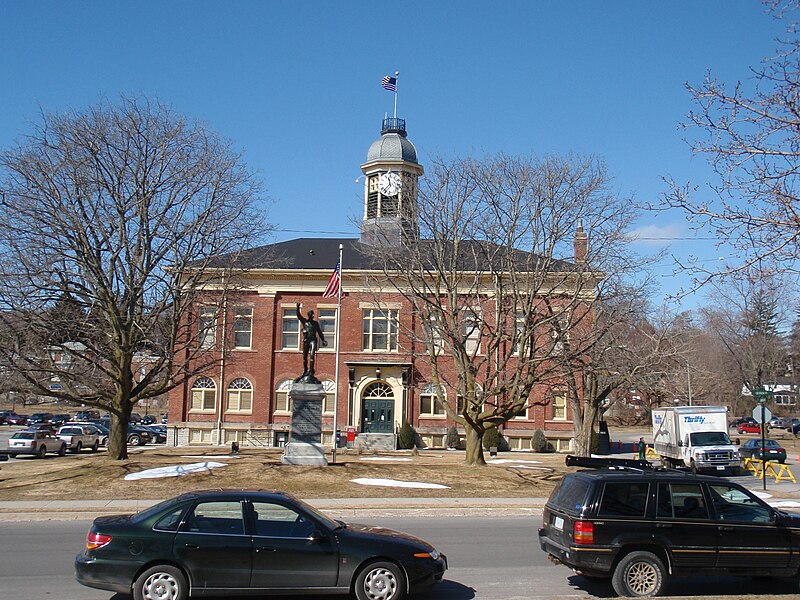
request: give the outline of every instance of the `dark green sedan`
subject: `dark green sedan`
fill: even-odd
[[[446,557],[418,537],[384,528],[347,524],[327,517],[297,498],[279,492],[239,490],[219,490],[185,493],[134,515],[98,517],[88,531],[85,549],[74,559],[77,582],[87,586],[132,595],[135,600],[183,600],[192,596],[283,594],[354,594],[360,600],[399,600],[409,593],[425,590],[441,579],[447,567]]]
[[[756,438],[749,440],[739,448],[739,453],[742,458],[753,458],[757,460],[776,461],[782,464],[786,462],[787,456],[786,450],[776,441],[771,439],[765,439],[762,453],[762,442],[760,438]]]

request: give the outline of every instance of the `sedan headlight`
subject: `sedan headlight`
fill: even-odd
[[[440,555],[434,548],[428,552],[422,552],[413,554],[415,558],[430,558],[437,561]]]

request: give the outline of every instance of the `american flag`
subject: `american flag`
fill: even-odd
[[[341,285],[340,266],[338,262],[331,275],[326,288],[321,296],[324,298],[338,297]]]
[[[397,91],[397,78],[389,76],[385,76],[382,80],[382,87],[387,90],[395,92]]]

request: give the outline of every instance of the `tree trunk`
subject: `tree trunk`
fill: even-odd
[[[485,466],[486,464],[484,457],[482,443],[482,432],[480,432],[471,427],[465,427],[466,443],[466,448],[465,463],[470,466]]]
[[[127,446],[128,428],[132,406],[129,402],[123,402],[121,407],[122,413],[121,417],[111,412],[110,428],[108,444],[108,455],[116,460],[128,460]]]

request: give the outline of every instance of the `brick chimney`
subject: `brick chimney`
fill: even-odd
[[[577,264],[583,264],[586,262],[586,258],[588,247],[588,236],[584,231],[582,221],[579,221],[574,237],[574,259]]]

